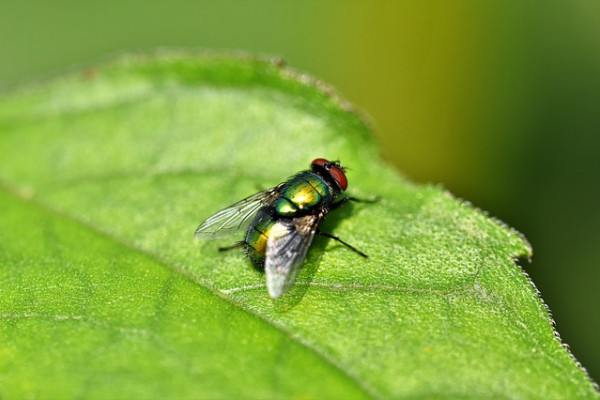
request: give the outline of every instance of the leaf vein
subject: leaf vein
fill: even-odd
[[[359,387],[369,396],[376,399],[384,399],[384,395],[354,373],[347,367],[342,365],[331,355],[322,350],[315,344],[292,332],[286,327],[268,319],[254,310],[246,306],[235,299],[227,296],[219,290],[197,278],[187,271],[173,264],[156,254],[152,253],[95,226],[80,218],[53,207],[30,196],[24,198],[19,191],[14,189],[7,183],[0,181],[0,189],[23,202],[31,204],[47,212],[77,224],[91,231],[96,234],[123,246],[132,251],[143,255],[169,269],[173,270],[189,279],[203,289],[231,304],[240,310],[249,314],[266,324],[278,330],[308,350],[312,352],[339,371]],[[30,318],[36,318],[36,314],[14,314],[23,316],[30,315]],[[72,320],[78,320],[72,316]]]

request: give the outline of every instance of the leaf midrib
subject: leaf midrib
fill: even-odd
[[[363,390],[364,394],[375,399],[384,399],[384,395],[347,369],[343,368],[339,361],[300,336],[294,333],[284,326],[276,323],[238,301],[228,296],[217,288],[213,287],[198,279],[184,269],[178,267],[156,254],[150,252],[97,227],[73,215],[64,212],[38,200],[34,197],[28,198],[12,188],[12,186],[0,179],[0,190],[24,203],[32,205],[44,212],[49,213],[63,220],[74,223],[131,251],[137,253],[186,278],[219,299],[232,305],[239,311],[245,312],[263,323],[277,330],[312,353],[338,371],[344,376]]]

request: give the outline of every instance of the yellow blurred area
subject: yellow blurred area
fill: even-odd
[[[458,197],[464,198],[524,233],[534,246],[535,262],[524,266],[552,310],[562,337],[595,379],[600,379],[600,347],[596,334],[600,327],[600,249],[600,1],[572,1],[445,2],[441,1],[316,1],[294,2],[258,1],[214,1],[0,2],[0,87],[8,88],[117,51],[162,47],[184,47],[248,51],[282,56],[293,67],[311,73],[336,87],[343,95],[371,115],[384,157],[410,178],[418,182],[440,182]]]

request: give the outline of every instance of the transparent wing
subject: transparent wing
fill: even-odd
[[[277,187],[252,195],[216,213],[209,217],[199,225],[195,232],[196,239],[215,239],[225,237],[245,229],[261,207],[272,203],[277,196],[279,185]]]
[[[294,281],[303,262],[314,237],[317,227],[321,219],[320,216],[312,215],[308,215],[304,217],[292,219],[282,219],[278,220],[271,230],[267,244],[265,264],[265,268],[267,287],[270,296],[275,299],[281,296],[291,285]]]

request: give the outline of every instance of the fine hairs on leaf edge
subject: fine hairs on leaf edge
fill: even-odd
[[[482,215],[502,229],[506,230],[518,236],[526,245],[528,252],[527,254],[512,256],[511,261],[522,273],[540,301],[547,314],[555,340],[565,349],[568,355],[591,383],[595,390],[600,392],[600,385],[592,379],[587,370],[579,361],[572,352],[568,343],[563,341],[557,329],[556,323],[553,317],[550,307],[545,303],[541,294],[534,282],[526,271],[523,266],[526,263],[531,265],[534,257],[532,246],[523,234],[500,219],[494,216],[490,216],[489,212],[473,205],[470,201],[461,198],[454,195],[440,185],[435,185],[440,187],[447,196],[470,208],[476,212]]]

